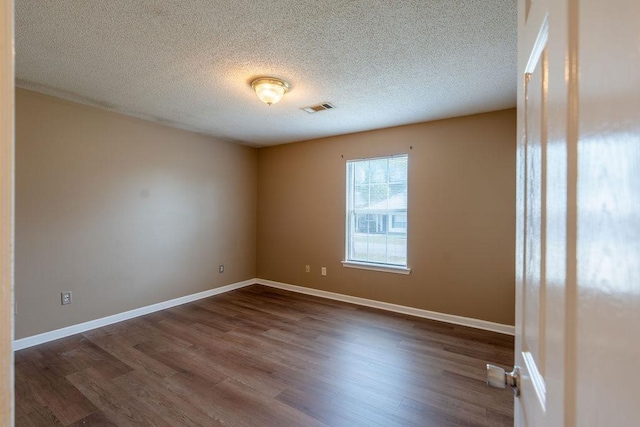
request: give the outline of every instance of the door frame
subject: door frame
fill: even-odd
[[[13,0],[0,0],[0,190],[0,425],[14,426],[14,357],[12,348],[14,329],[13,325],[14,317],[14,199],[15,156],[14,119],[15,110],[14,95],[14,19]]]

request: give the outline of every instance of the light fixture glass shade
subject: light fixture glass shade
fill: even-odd
[[[259,99],[270,106],[280,101],[284,95],[289,89],[289,85],[285,82],[279,79],[273,78],[258,78],[251,83],[252,88],[254,89]]]

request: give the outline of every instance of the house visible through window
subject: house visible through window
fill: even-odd
[[[347,162],[347,196],[346,261],[376,265],[407,267],[407,178],[408,155],[360,160]]]

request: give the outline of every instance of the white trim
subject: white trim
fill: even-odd
[[[546,46],[547,45],[549,28],[548,19],[548,15],[545,15],[543,21],[533,48],[527,64],[525,68],[525,73],[529,74],[533,73]]]
[[[483,320],[442,313],[410,307],[373,300],[320,290],[288,284],[264,279],[256,279],[256,283],[267,286],[299,293],[311,295],[350,303],[394,312],[439,321],[459,325],[515,336],[515,327],[511,325],[500,324]]]
[[[66,327],[52,331],[16,340],[13,343],[13,350],[16,351],[58,339],[87,331],[144,315],[216,295],[245,287],[257,283],[257,279],[252,279],[232,284],[185,296],[139,308],[109,316]]]
[[[14,296],[15,216],[15,113],[14,82],[15,78],[14,61],[14,5],[12,0],[0,0],[0,425],[13,426],[15,413],[14,370],[14,356],[12,350],[12,345],[14,330]]]
[[[544,378],[538,369],[532,354],[529,352],[522,352],[522,356],[526,366],[526,371],[529,375],[532,384],[535,390],[542,411],[545,412],[546,410],[546,384]]]
[[[353,268],[367,270],[384,272],[407,275],[411,273],[411,269],[407,267],[379,264],[358,262],[352,261],[341,261],[343,267]]]

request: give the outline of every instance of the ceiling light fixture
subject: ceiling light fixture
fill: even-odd
[[[270,106],[280,101],[284,95],[289,89],[289,84],[282,80],[270,77],[262,77],[252,81],[251,85],[260,100]]]

